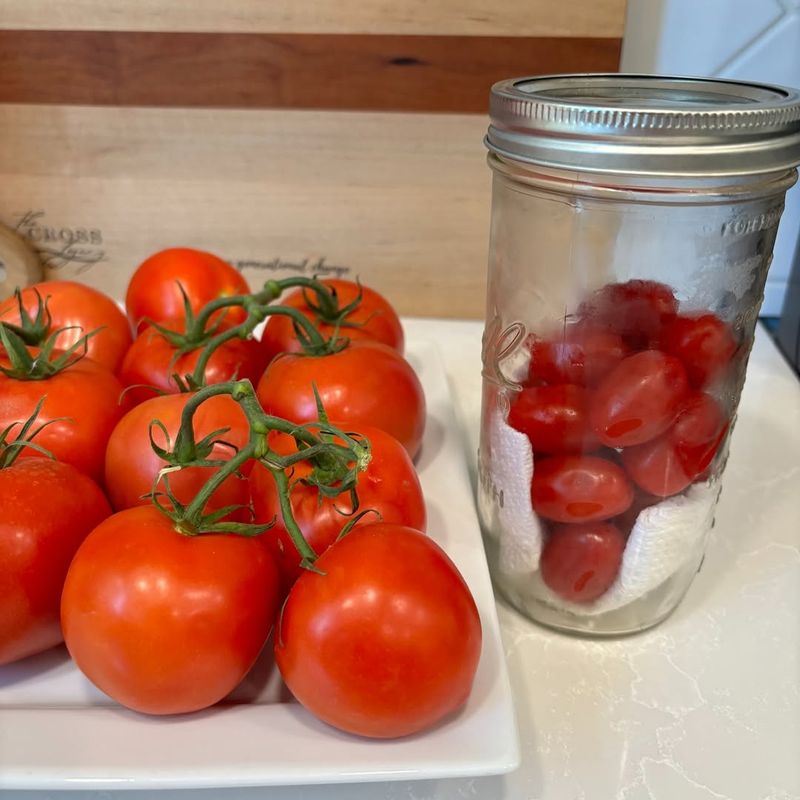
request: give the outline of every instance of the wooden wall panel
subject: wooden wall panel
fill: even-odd
[[[481,113],[487,109],[489,88],[496,80],[515,75],[570,71],[613,71],[619,62],[620,40],[597,38],[544,38],[425,36],[152,33],[24,31],[0,31],[0,102],[203,107],[302,108]]]
[[[145,257],[161,247],[186,244],[209,249],[239,265],[253,285],[265,277],[295,272],[357,275],[387,293],[405,314],[462,317],[482,316],[489,217],[490,176],[481,140],[487,123],[483,115],[449,115],[284,111],[231,111],[0,105],[0,220],[26,235],[58,275],[76,277],[120,297],[131,270]]]
[[[106,30],[228,32],[352,33],[432,35],[621,37],[623,31],[625,0],[505,0],[490,3],[484,0],[275,0],[86,0],[0,0],[0,27],[51,30]]]

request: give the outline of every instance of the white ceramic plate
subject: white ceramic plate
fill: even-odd
[[[430,732],[396,741],[372,741],[341,733],[314,718],[287,695],[267,651],[229,703],[206,711],[175,718],[148,717],[120,708],[82,678],[61,647],[18,664],[0,668],[0,789],[138,789],[309,784],[461,777],[504,773],[519,765],[519,750],[511,695],[490,582],[465,463],[467,457],[457,428],[443,366],[435,346],[424,341],[409,343],[409,357],[424,385],[428,406],[428,424],[418,465],[428,507],[429,530],[458,566],[475,596],[483,626],[483,650],[472,694],[462,712]]]

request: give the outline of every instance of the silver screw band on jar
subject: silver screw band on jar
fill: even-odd
[[[729,176],[777,172],[794,167],[800,159],[800,92],[790,88],[726,80],[618,74],[587,74],[508,79],[493,85],[490,104],[491,123],[486,139],[487,148],[498,156],[543,167],[593,173],[666,176]]]

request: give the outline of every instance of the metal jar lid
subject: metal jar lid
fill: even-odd
[[[551,168],[600,173],[675,176],[723,176],[774,172],[797,166],[800,161],[800,91],[784,87],[714,79],[618,74],[579,74],[520,78],[501,81],[492,87],[490,108],[491,122],[485,142],[488,148],[499,156]]]

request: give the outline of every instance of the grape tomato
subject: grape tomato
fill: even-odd
[[[543,549],[540,564],[542,579],[549,588],[565,600],[578,603],[592,602],[606,592],[613,583],[620,569],[626,538],[615,525],[607,522],[581,524],[556,526],[550,533]]]
[[[686,368],[690,383],[695,388],[702,388],[714,382],[725,370],[737,349],[737,344],[731,328],[714,314],[703,314],[698,316],[678,316],[665,326],[661,339],[661,346],[664,351],[680,359]]]

